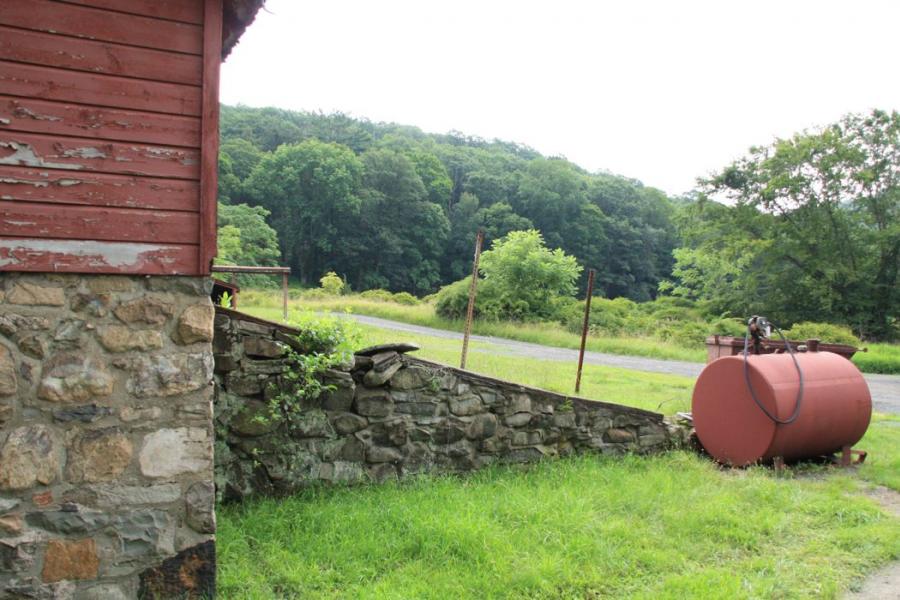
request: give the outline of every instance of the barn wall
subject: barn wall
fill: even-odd
[[[4,274],[0,280],[0,597],[72,599],[177,598],[211,598],[214,594],[215,578],[212,399],[212,346],[213,309],[209,296],[211,285],[209,278],[31,274]]]
[[[215,249],[215,202],[218,111],[218,71],[221,49],[221,0],[85,0],[62,2],[51,0],[3,0],[0,4],[0,270],[20,271],[167,274],[206,274]]]

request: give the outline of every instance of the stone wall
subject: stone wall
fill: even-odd
[[[214,595],[214,519],[212,458],[212,306],[209,298],[210,280],[200,278],[3,274],[0,281],[0,596],[16,598],[72,598],[197,597]]]
[[[227,310],[217,309],[214,341],[216,380],[216,484],[224,500],[239,500],[254,494],[287,494],[315,482],[380,482],[413,474],[468,471],[498,462],[529,462],[584,451],[618,454],[629,452],[647,453],[662,450],[671,442],[668,430],[660,414],[623,406],[568,397],[491,378],[415,358],[405,353],[414,348],[401,344],[368,349],[358,352],[351,364],[328,372],[324,380],[335,389],[305,403],[299,415],[290,419],[272,419],[267,400],[287,389],[283,375],[289,367],[283,355],[286,347],[294,343],[294,330]]]

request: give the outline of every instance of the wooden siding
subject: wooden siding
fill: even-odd
[[[222,0],[1,0],[0,5],[0,270],[165,274],[206,274],[215,251],[215,206],[218,141],[218,82],[221,47]]]

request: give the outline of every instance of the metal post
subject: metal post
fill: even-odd
[[[282,275],[283,306],[283,320],[287,323],[288,317],[288,273],[284,272]]]
[[[483,230],[478,230],[476,238],[475,251],[473,263],[473,267],[472,280],[470,285],[468,302],[460,366],[461,369],[465,369],[468,349],[468,345],[474,313],[478,273],[478,268],[483,239]]]
[[[588,280],[586,300],[581,340],[576,380],[575,389],[576,394],[580,392],[580,388],[584,356],[586,343],[589,327],[589,323],[590,309],[594,283],[595,273],[595,269],[590,269],[588,275]]]

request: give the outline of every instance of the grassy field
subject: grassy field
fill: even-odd
[[[445,319],[436,315],[431,304],[407,305],[368,299],[353,295],[321,298],[291,299],[289,305],[292,310],[308,310],[316,312],[351,312],[418,325],[459,332],[463,331],[463,322]],[[673,360],[681,360],[701,363],[706,361],[706,347],[688,347],[652,338],[640,337],[593,336],[588,338],[587,347],[590,351]],[[554,324],[499,322],[476,322],[473,327],[474,334],[512,339],[544,345],[576,349],[580,346],[580,337]],[[867,352],[858,352],[852,360],[862,372],[900,374],[900,344],[866,343]],[[256,309],[268,309],[269,318],[280,319],[282,299],[279,292],[263,290],[250,290],[241,294],[241,301]]]
[[[890,517],[864,493],[871,482],[900,490],[900,418],[877,415],[860,447],[870,450],[869,462],[854,471],[843,471],[817,466],[798,467],[779,478],[769,469],[722,470],[706,459],[687,452],[619,460],[587,455],[523,468],[496,467],[465,478],[433,477],[375,487],[314,489],[285,500],[263,500],[219,508],[219,592],[226,598],[685,598],[835,598],[859,584],[864,575],[883,563],[900,557],[900,520]],[[581,395],[671,413],[688,408],[692,379],[588,365]],[[490,355],[490,344],[473,344],[469,362],[471,370],[571,394],[575,367],[556,362]],[[458,360],[459,342],[358,326],[358,345],[405,339],[423,346],[418,356],[451,364]],[[270,308],[249,311],[271,319]]]
[[[872,501],[853,492],[858,485],[848,476],[838,474],[816,480],[778,479],[765,469],[724,472],[710,462],[684,451],[663,456],[618,460],[586,456],[545,463],[529,468],[493,468],[463,479],[439,477],[366,488],[317,488],[285,500],[264,500],[219,510],[219,593],[226,598],[712,598],[836,598],[878,564],[900,557],[900,522],[884,514]]]
[[[464,322],[445,319],[436,315],[431,304],[406,305],[367,299],[356,296],[338,296],[324,299],[292,299],[289,304],[291,309],[319,312],[349,312],[451,331],[463,332]],[[675,344],[648,338],[626,337],[589,337],[587,345],[587,350],[618,354],[697,362],[704,362],[706,358],[706,348],[685,348]],[[580,337],[552,324],[502,322],[482,322],[476,321],[473,326],[473,333],[486,336],[500,337],[551,346],[577,349],[580,345]],[[245,301],[243,291],[240,300],[255,308],[267,308],[280,310],[282,300],[279,294],[251,290]],[[271,312],[272,317],[280,318],[281,312]]]

